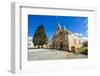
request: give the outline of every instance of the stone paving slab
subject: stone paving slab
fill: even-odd
[[[28,53],[29,51],[28,56],[29,54],[28,59],[29,61],[36,60],[48,60],[61,59],[75,59],[84,58],[88,58],[88,56],[87,55],[77,54],[72,53],[64,51],[57,50],[51,49],[30,49],[29,48]]]

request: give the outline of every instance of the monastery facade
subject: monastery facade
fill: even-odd
[[[75,51],[77,49],[82,47],[82,42],[81,38],[77,36],[73,33],[66,29],[64,26],[62,28],[60,24],[57,24],[55,35],[53,36],[52,43],[53,48],[56,49],[68,51]]]

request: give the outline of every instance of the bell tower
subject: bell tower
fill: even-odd
[[[56,30],[56,34],[58,34],[61,30],[61,25],[59,24],[57,24]]]
[[[58,15],[56,18],[56,33],[57,35],[60,31],[61,29],[61,26],[58,21]]]

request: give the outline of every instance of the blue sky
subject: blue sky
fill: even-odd
[[[86,38],[87,40],[88,34],[87,36],[88,28],[88,17],[81,17],[75,16],[77,17],[73,16],[52,16],[48,15],[50,16],[44,15],[28,15],[28,35],[29,37],[33,37],[35,30],[36,32],[37,26],[38,26],[42,24],[44,25],[45,31],[48,38],[49,39],[51,39],[53,36],[56,30],[57,23],[59,23],[62,27],[65,26],[65,28],[79,36],[85,40]]]

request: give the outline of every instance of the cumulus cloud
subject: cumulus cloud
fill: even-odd
[[[76,35],[82,37],[83,35],[84,34],[78,33],[73,33]]]
[[[88,41],[88,37],[83,35],[84,34],[78,33],[73,33],[76,35],[80,37],[82,37],[80,38],[84,41]],[[88,31],[85,32],[88,33]]]
[[[86,32],[86,35],[88,35],[88,29]]]
[[[83,42],[84,41],[88,41],[88,37],[82,37]]]
[[[28,39],[32,39],[31,35],[30,37],[29,35]]]

